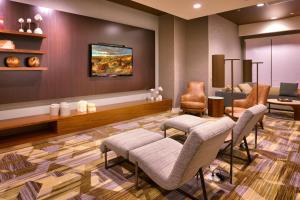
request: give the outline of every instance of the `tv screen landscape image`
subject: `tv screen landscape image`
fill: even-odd
[[[105,77],[122,76],[129,76],[133,74],[133,55],[132,48],[127,47],[117,46],[98,44],[94,44],[90,45],[90,63],[91,67],[90,70],[90,75],[93,76]]]

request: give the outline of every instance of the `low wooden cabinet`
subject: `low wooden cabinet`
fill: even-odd
[[[20,129],[25,129],[32,126],[48,125],[50,126],[46,126],[52,129],[48,131],[52,131],[61,134],[74,132],[92,128],[113,123],[131,119],[143,116],[171,110],[172,106],[172,100],[166,98],[165,100],[157,102],[138,101],[102,106],[97,107],[96,112],[90,113],[80,113],[74,110],[72,112],[70,116],[64,117],[56,116],[58,117],[53,117],[49,115],[42,115],[27,117],[5,120],[0,120],[0,134],[5,133],[11,129],[12,135],[14,130],[18,129],[18,134]]]

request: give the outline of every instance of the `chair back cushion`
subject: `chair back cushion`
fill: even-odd
[[[258,105],[256,105],[245,110],[241,116],[238,120],[235,127],[233,129],[233,144],[235,145],[240,144],[244,137],[245,136],[247,137],[251,132],[255,126],[258,121],[262,118],[265,113],[267,109],[268,108],[264,105],[260,104]]]
[[[194,128],[187,138],[175,164],[170,177],[173,182],[179,185],[183,185],[193,177],[197,173],[200,168],[209,165],[216,157],[218,152],[225,140],[225,139],[232,129],[235,123],[228,117],[224,117],[219,120],[205,123]]]
[[[258,104],[261,104],[266,105],[267,101],[269,95],[270,87],[269,85],[258,85]],[[257,93],[257,85],[255,85],[252,90],[249,94],[246,99],[247,99],[247,108],[251,107],[255,105],[256,105]]]
[[[205,93],[205,91],[204,82],[198,81],[192,81],[188,83],[187,93],[188,91],[188,93],[197,94],[201,94]]]

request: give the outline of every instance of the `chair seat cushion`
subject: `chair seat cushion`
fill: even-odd
[[[184,114],[184,115],[177,116],[169,119],[164,122],[161,126],[161,130],[165,131],[166,129],[170,128],[174,128],[182,131],[187,133],[191,131],[191,127],[192,128],[203,123],[207,122],[207,119],[204,119],[196,116]]]
[[[129,151],[129,160],[134,163],[137,162],[139,167],[159,185],[165,188],[169,188],[169,183],[167,183],[168,178],[182,149],[183,145],[178,142],[170,138],[166,138],[155,142],[133,150]]]
[[[182,102],[181,103],[181,108],[197,109],[204,109],[205,107],[205,103],[200,102],[184,101]]]
[[[145,129],[139,128],[140,129],[136,129],[121,133],[121,134],[114,135],[109,137],[104,140],[100,146],[100,149],[103,154],[105,151],[105,146],[110,150],[114,151],[116,154],[121,156],[127,159],[129,158],[129,151],[145,145],[162,139],[165,138],[160,134],[155,132],[149,131]]]

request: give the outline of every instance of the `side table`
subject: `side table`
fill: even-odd
[[[223,117],[224,115],[224,99],[223,97],[215,96],[209,96],[208,99],[208,116],[213,117]]]

